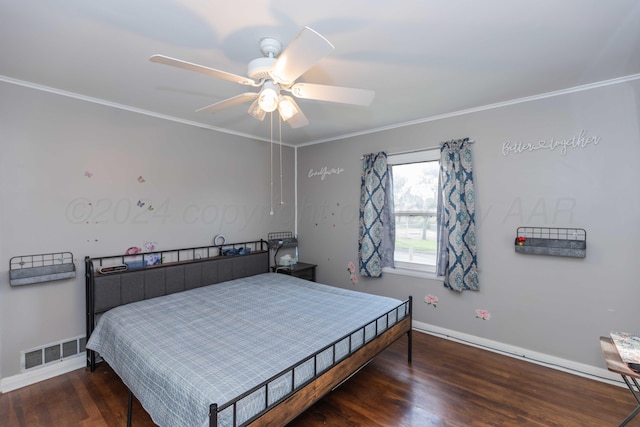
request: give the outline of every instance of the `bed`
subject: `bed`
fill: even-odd
[[[87,363],[92,371],[100,360],[106,361],[130,390],[130,401],[134,394],[157,425],[200,426],[284,425],[355,373],[376,355],[405,334],[409,337],[408,362],[411,358],[411,297],[404,301],[324,285],[269,271],[269,252],[265,241],[254,241],[222,246],[182,249],[142,255],[85,258],[87,297]]]

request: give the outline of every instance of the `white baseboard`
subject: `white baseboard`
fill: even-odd
[[[620,376],[611,372],[606,369],[592,366],[514,346],[455,331],[413,320],[412,324],[414,330],[465,344],[525,361],[583,377],[623,387],[626,387]]]
[[[68,358],[57,363],[48,364],[48,365],[9,377],[0,379],[0,392],[4,393],[48,379],[61,375],[86,366],[86,359],[83,352],[76,357]]]

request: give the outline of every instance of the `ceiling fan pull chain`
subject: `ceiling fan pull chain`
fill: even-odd
[[[279,113],[279,134],[280,166],[280,205],[284,205],[283,196],[283,174],[282,153],[282,118]]]
[[[274,215],[273,204],[273,112],[269,113],[270,117],[270,215],[272,216]]]

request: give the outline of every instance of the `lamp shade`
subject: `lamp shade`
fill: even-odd
[[[263,110],[259,104],[259,98],[256,98],[256,99],[250,106],[247,112],[255,118],[261,121],[265,118],[266,114],[265,110]]]
[[[300,112],[300,110],[296,102],[289,96],[282,96],[278,104],[278,110],[283,121],[287,121],[296,114]]]

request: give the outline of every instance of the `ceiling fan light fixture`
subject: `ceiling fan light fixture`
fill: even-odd
[[[263,121],[266,115],[266,111],[262,109],[260,105],[259,104],[259,100],[257,97],[256,99],[250,106],[248,110],[248,113],[255,118],[261,121]]]
[[[280,120],[284,120],[293,129],[309,125],[309,121],[291,96],[281,96],[281,92],[287,92],[296,98],[369,106],[373,100],[375,93],[369,90],[307,83],[296,83],[297,79],[313,67],[323,58],[334,50],[334,46],[323,36],[309,27],[304,27],[283,51],[282,45],[277,39],[263,38],[260,42],[260,47],[263,57],[252,60],[248,63],[247,77],[234,74],[197,64],[161,55],[150,56],[150,61],[204,74],[244,85],[255,87],[256,91],[246,92],[201,108],[195,111],[213,114],[245,102],[252,102],[247,112],[260,121],[264,120],[266,113],[278,110]]]
[[[258,98],[258,103],[260,107],[266,112],[271,112],[275,111],[278,107],[279,97],[279,88],[271,81],[266,81],[262,89]]]
[[[287,121],[292,117],[300,112],[300,110],[296,102],[291,97],[287,96],[282,96],[278,104],[278,110],[281,117],[283,121]]]

